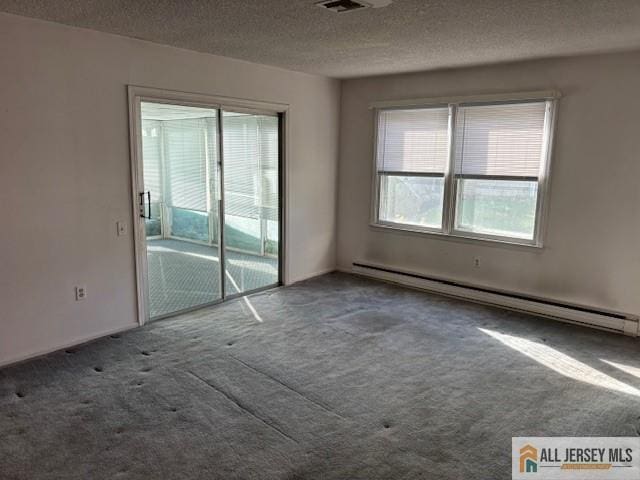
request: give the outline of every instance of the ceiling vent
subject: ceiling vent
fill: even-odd
[[[317,6],[333,11],[337,13],[342,13],[371,7],[367,3],[356,0],[325,0],[320,2],[316,3]]]
[[[367,1],[359,0],[324,0],[316,3],[317,6],[333,11],[337,13],[341,13],[370,8],[380,8],[389,5],[394,0],[365,0]]]

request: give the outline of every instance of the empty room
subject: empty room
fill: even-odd
[[[0,0],[0,365],[0,480],[81,479],[393,480],[432,479],[640,479],[640,2],[633,0]]]

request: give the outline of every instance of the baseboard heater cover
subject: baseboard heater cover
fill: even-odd
[[[351,265],[353,273],[441,294],[541,316],[553,319],[632,336],[638,336],[639,324],[638,318],[632,315],[616,312],[612,312],[533,297],[516,293],[506,292],[434,277],[375,264],[360,262],[355,262]]]

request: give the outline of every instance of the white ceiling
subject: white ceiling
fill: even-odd
[[[548,57],[640,48],[640,0],[396,0],[388,7],[360,10],[339,14],[317,8],[312,0],[0,0],[0,11],[38,18],[152,41],[289,69],[341,78]]]

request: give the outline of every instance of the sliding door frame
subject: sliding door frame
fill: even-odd
[[[287,283],[288,273],[287,251],[288,197],[287,181],[288,123],[286,119],[289,112],[289,105],[285,104],[183,92],[139,86],[129,85],[127,89],[128,95],[129,127],[133,227],[135,262],[138,324],[143,325],[149,321],[149,295],[146,233],[140,215],[139,193],[144,191],[143,162],[141,134],[141,102],[162,103],[216,109],[218,124],[218,155],[220,194],[218,235],[219,239],[218,247],[220,268],[220,299],[159,317],[154,320],[187,312]],[[222,111],[226,111],[277,116],[279,120],[278,124],[279,142],[278,148],[279,156],[278,169],[279,203],[278,207],[279,225],[278,280],[275,284],[236,294],[225,295],[226,274],[224,232],[224,170],[222,128]]]

